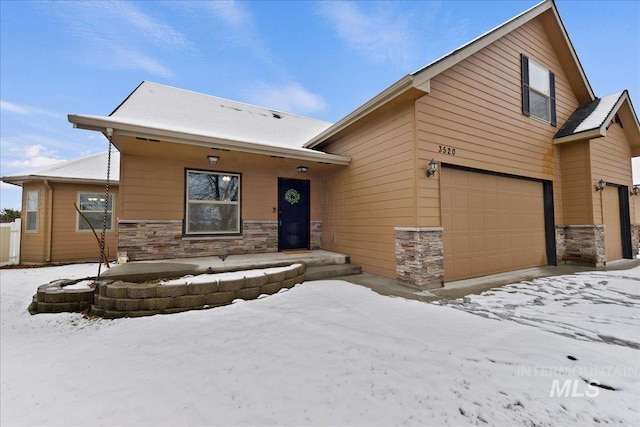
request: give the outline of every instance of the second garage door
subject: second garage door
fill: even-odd
[[[444,257],[445,282],[539,266],[547,264],[545,240],[544,205],[543,184],[540,182],[443,167],[441,171],[441,193]]]

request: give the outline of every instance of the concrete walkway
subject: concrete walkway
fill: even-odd
[[[626,270],[640,265],[640,259],[629,260],[625,259],[610,262],[605,267],[594,267],[566,264],[533,268],[504,273],[447,283],[442,288],[420,291],[405,286],[394,280],[366,273],[358,275],[334,278],[338,280],[343,280],[367,287],[382,295],[394,296],[423,301],[448,300],[460,298],[470,294],[479,294],[488,289],[538,278],[566,275],[589,271]]]

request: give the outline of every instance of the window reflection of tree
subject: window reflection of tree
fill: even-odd
[[[228,202],[238,202],[239,196],[239,176],[216,174],[191,173],[189,184],[189,200],[213,201],[211,204],[200,205],[194,209],[190,209],[190,222],[192,231],[235,231],[238,227],[238,204]]]

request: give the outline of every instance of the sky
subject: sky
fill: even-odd
[[[183,1],[99,2],[51,1],[47,2],[0,0],[0,177],[107,150],[107,140],[99,133],[73,129],[67,118],[68,114],[108,115],[143,81],[145,80],[332,122],[338,121],[396,81],[538,3],[534,1],[418,1],[377,2],[247,1],[227,2]],[[640,1],[587,1],[557,0],[558,10],[595,94],[602,97],[628,88],[637,112],[640,101]],[[20,187],[4,183],[0,184],[0,208],[20,209]]]

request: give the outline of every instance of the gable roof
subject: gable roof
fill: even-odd
[[[408,96],[416,99],[430,92],[430,80],[465,59],[507,34],[538,17],[542,19],[543,25],[551,39],[559,41],[554,45],[559,58],[569,77],[569,82],[580,103],[586,103],[594,100],[595,96],[563,24],[553,0],[545,0],[531,8],[418,70],[405,76],[363,105],[326,130],[315,136],[306,143],[304,147],[313,148],[333,139],[340,133],[358,121],[382,106],[393,100]]]
[[[108,153],[104,152],[72,160],[59,162],[54,164],[7,176],[0,178],[2,181],[16,185],[22,186],[25,182],[47,180],[55,182],[93,184],[104,184],[107,177],[107,161]],[[117,150],[113,150],[111,154],[110,184],[115,185],[119,185],[119,174],[120,154]]]
[[[635,157],[640,153],[640,125],[634,110],[627,90],[596,99],[592,102],[580,106],[556,134],[553,142],[557,144],[578,140],[603,137],[607,135],[607,129],[619,113],[622,117],[621,122],[624,130],[634,136],[628,137]]]
[[[150,139],[160,139],[174,142],[209,146],[216,148],[339,164],[349,164],[349,158],[320,152],[302,147],[302,143],[329,127],[330,123],[278,111],[150,82],[144,81],[108,116],[68,115],[69,121],[79,128],[107,132],[107,128],[112,128],[114,134],[146,137]]]

